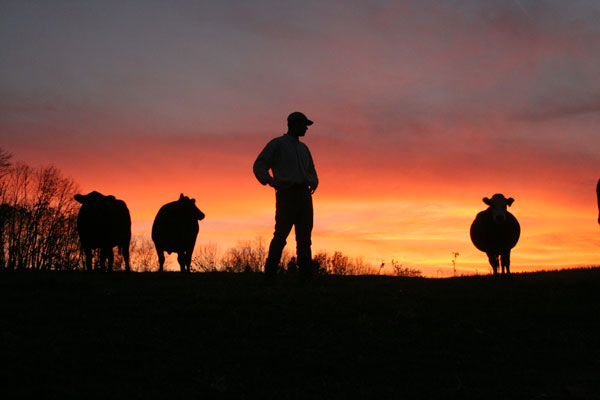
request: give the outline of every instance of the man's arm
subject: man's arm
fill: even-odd
[[[265,147],[259,155],[256,160],[253,166],[253,171],[255,176],[259,182],[263,185],[267,185],[274,187],[274,178],[270,175],[269,170],[273,165],[276,148],[276,146],[272,140]]]
[[[309,175],[308,184],[309,188],[312,194],[315,192],[319,183],[318,177],[316,171],[312,157],[311,153],[310,152],[307,147],[308,154],[309,156],[308,177]]]

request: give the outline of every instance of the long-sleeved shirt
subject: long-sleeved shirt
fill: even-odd
[[[286,188],[295,185],[300,185],[304,184],[309,185],[314,189],[318,186],[318,179],[312,157],[308,147],[297,138],[288,134],[285,134],[270,141],[261,152],[254,163],[253,170],[256,177],[261,184],[265,185],[270,183],[277,188]],[[269,170],[272,170],[274,176],[269,175]]]

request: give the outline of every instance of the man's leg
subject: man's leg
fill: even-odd
[[[312,268],[311,236],[313,225],[313,211],[312,196],[307,188],[299,194],[299,199],[300,201],[295,221],[295,230],[297,245],[297,262],[301,278],[307,280],[311,278],[313,273]]]
[[[282,254],[283,249],[286,244],[286,240],[291,230],[294,220],[294,201],[293,194],[285,190],[278,190],[276,193],[276,204],[275,229],[273,237],[269,247],[269,251],[265,266],[265,275],[267,279],[272,279],[276,276],[277,270]]]

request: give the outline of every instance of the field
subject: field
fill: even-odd
[[[426,399],[593,399],[600,393],[600,269],[587,269],[514,275],[512,279],[495,279],[490,276],[438,279],[379,277],[322,277],[305,286],[285,278],[273,285],[266,285],[261,275],[247,274],[111,273],[0,271],[0,398],[75,398],[180,399],[231,398],[292,399],[403,398]]]

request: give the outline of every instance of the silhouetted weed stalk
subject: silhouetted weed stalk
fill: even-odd
[[[452,262],[453,270],[453,276],[456,276],[456,260],[459,255],[459,252],[455,252],[457,251],[453,252],[452,251],[453,259],[450,261]]]

